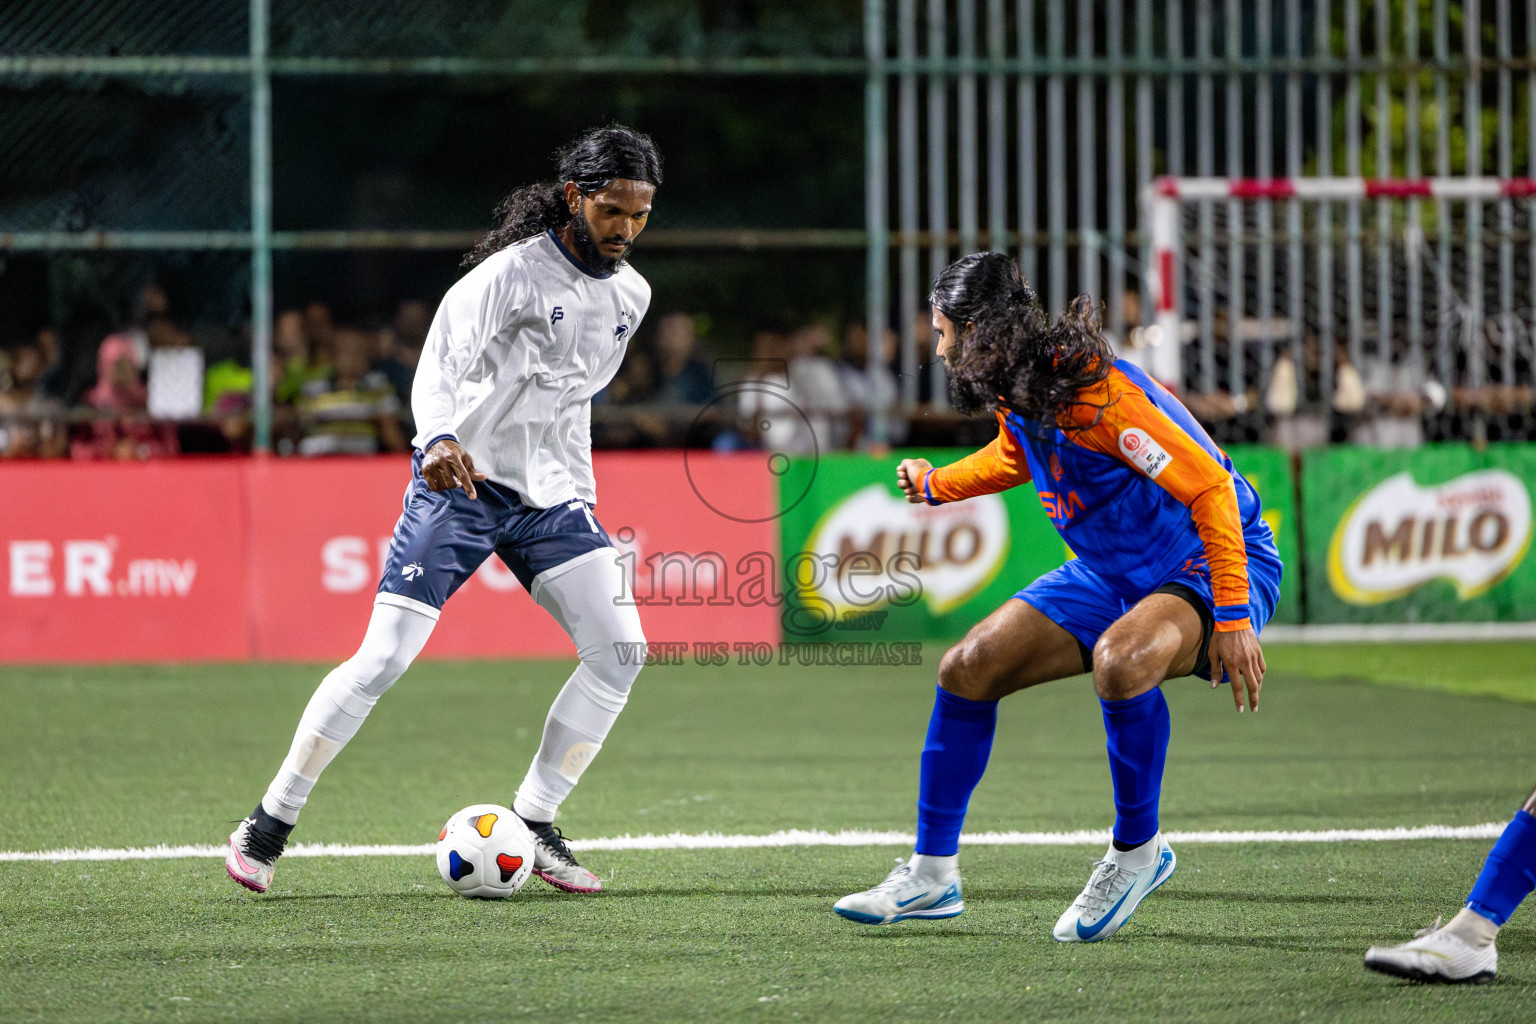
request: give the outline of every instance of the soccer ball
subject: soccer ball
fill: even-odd
[[[494,804],[477,804],[465,808],[454,814],[443,827],[437,844],[436,861],[441,876],[448,886],[463,896],[477,898],[505,898],[519,890],[531,874],[535,853],[534,839],[520,818],[506,807]]]

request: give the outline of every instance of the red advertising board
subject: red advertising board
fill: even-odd
[[[0,554],[5,560],[4,588],[0,590],[0,662],[78,661],[230,660],[247,656],[250,650],[245,568],[247,552],[241,464],[234,462],[165,462],[138,464],[16,463],[0,467]]]
[[[404,458],[379,459],[174,461],[130,465],[14,464],[0,467],[0,555],[6,560],[6,586],[0,592],[0,662],[237,660],[244,658],[333,661],[348,657],[361,639],[410,470]],[[759,456],[682,456],[677,453],[611,453],[596,456],[600,518],[631,569],[648,639],[678,642],[775,641],[779,634],[778,607],[689,599],[675,570],[664,593],[647,579],[662,556],[715,555],[727,574],[746,555],[762,551],[777,563],[775,482]],[[450,600],[423,657],[569,655],[573,646],[550,616],[536,606],[507,568],[493,558]],[[690,477],[709,479],[707,494],[730,494],[732,515],[718,515],[690,486]],[[713,571],[706,559],[698,589],[713,597]]]

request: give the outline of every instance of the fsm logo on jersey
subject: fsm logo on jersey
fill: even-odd
[[[1439,485],[1420,486],[1407,471],[1389,477],[1359,497],[1342,516],[1333,533],[1327,559],[1329,585],[1338,597],[1354,605],[1374,605],[1397,599],[1436,579],[1451,581],[1461,602],[1490,591],[1519,566],[1528,551],[1532,534],[1531,500],[1522,479],[1501,468],[1470,472]]]

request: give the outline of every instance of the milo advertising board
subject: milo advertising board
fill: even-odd
[[[1509,621],[1536,620],[1536,569],[1528,557],[1532,531],[1531,499],[1528,482],[1536,472],[1536,446],[1494,444],[1480,452],[1462,445],[1433,445],[1410,451],[1384,451],[1360,448],[1322,449],[1305,456],[1303,474],[1308,566],[1308,619],[1317,622]]]
[[[1072,556],[1045,514],[1035,487],[1029,486],[940,506],[907,503],[895,485],[895,468],[901,457],[922,457],[941,467],[970,453],[965,450],[940,450],[873,458],[849,453],[793,462],[781,480],[783,554],[787,579],[784,636],[785,640],[953,639],[1040,575]],[[1232,453],[1236,463],[1249,475],[1266,500],[1266,517],[1281,538],[1282,559],[1295,556],[1295,521],[1287,459],[1283,453],[1255,447]],[[1277,621],[1296,621],[1297,598],[1283,589]]]

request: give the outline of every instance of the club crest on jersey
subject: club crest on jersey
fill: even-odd
[[[628,325],[623,325],[621,324],[615,328],[614,336],[616,340],[623,338],[629,328]]]
[[[1171,457],[1144,429],[1132,427],[1122,431],[1119,436],[1119,446],[1122,453],[1130,464],[1141,471],[1150,478],[1155,479],[1172,461]]]
[[[552,311],[550,319],[551,326],[564,318],[563,306],[555,306]]]

